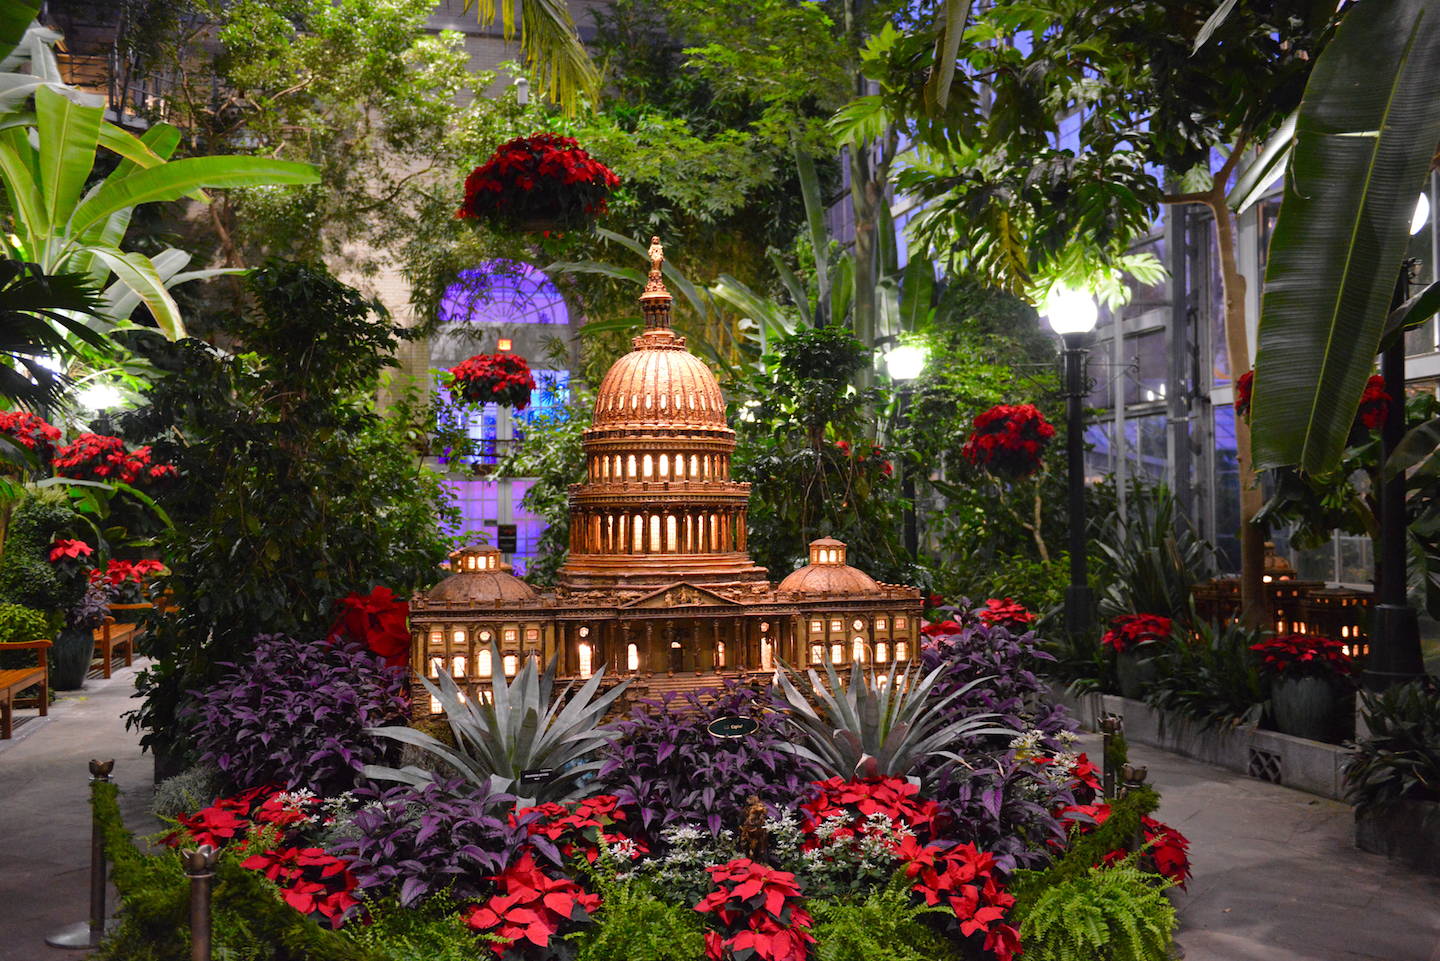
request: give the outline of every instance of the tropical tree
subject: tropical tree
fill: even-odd
[[[569,112],[574,112],[582,100],[592,103],[598,99],[599,78],[598,73],[581,43],[565,0],[521,0],[517,3],[493,0],[466,0],[465,8],[476,7],[478,20],[483,25],[493,24],[499,7],[505,39],[509,41],[519,27],[524,58],[544,89]]]
[[[20,406],[36,409],[60,400],[66,382],[45,360],[49,357],[62,357],[73,352],[72,339],[103,351],[107,346],[105,338],[86,324],[87,317],[98,319],[102,305],[82,277],[72,274],[45,276],[36,265],[5,259],[0,262],[0,359],[0,398]]]
[[[15,258],[34,263],[46,274],[68,272],[86,276],[98,290],[113,272],[124,287],[148,307],[159,326],[173,339],[183,336],[184,326],[178,309],[153,261],[142,253],[123,250],[120,245],[135,205],[190,196],[205,199],[199,188],[312,183],[318,178],[309,165],[252,157],[195,158],[166,162],[180,136],[174,128],[157,124],[140,139],[103,119],[103,108],[80,106],[47,85],[35,90],[35,113],[0,118],[0,171],[13,215],[14,235],[6,238],[7,251]],[[84,190],[101,145],[125,158],[115,170],[92,189]],[[112,291],[111,303],[120,305],[127,297]]]
[[[1062,0],[1038,3],[1000,1],[975,18],[957,49],[967,83],[982,85],[989,95],[957,127],[956,144],[941,145],[930,135],[898,181],[928,203],[915,231],[958,267],[1041,302],[1055,285],[1097,287],[1115,302],[1124,271],[1143,277],[1127,251],[1134,240],[1148,233],[1163,204],[1201,204],[1213,214],[1218,243],[1230,377],[1237,381],[1250,367],[1243,278],[1235,255],[1233,214],[1273,181],[1283,150],[1266,151],[1263,163],[1242,168],[1242,162],[1293,114],[1315,59],[1333,33],[1334,4],[1290,2],[1243,5],[1166,0],[1147,4],[1079,3]],[[1247,618],[1262,617],[1263,532],[1251,522],[1262,504],[1250,459],[1248,424],[1236,425],[1241,477],[1242,592]],[[876,74],[904,76],[910,46],[892,38],[876,38],[871,49],[885,64]],[[906,122],[919,133],[927,128],[912,94]],[[893,111],[905,98],[876,104]]]

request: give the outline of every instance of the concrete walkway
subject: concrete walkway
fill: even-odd
[[[1131,762],[1145,765],[1163,800],[1159,816],[1189,837],[1195,876],[1186,892],[1173,893],[1181,921],[1176,937],[1190,961],[1440,961],[1440,879],[1425,877],[1353,848],[1351,811],[1347,806],[1136,745],[1131,748]],[[44,936],[87,916],[90,826],[86,783],[88,759],[114,757],[126,824],[139,835],[158,828],[150,816],[152,761],[138,748],[138,734],[125,731],[120,715],[133,706],[133,670],[121,670],[109,682],[91,678],[83,691],[67,694],[44,721],[34,717],[19,726],[14,740],[0,743],[0,961],[52,961],[70,954],[45,947]],[[1086,749],[1098,758],[1098,737],[1085,737]]]
[[[81,953],[47,948],[44,937],[88,917],[91,822],[88,783],[88,760],[115,758],[114,778],[121,790],[120,803],[127,825],[139,835],[158,829],[149,812],[153,789],[153,763],[149,754],[142,756],[138,732],[126,732],[121,715],[140,703],[133,699],[135,671],[145,663],[138,660],[135,668],[116,668],[111,679],[88,678],[82,690],[62,693],[43,720],[32,710],[17,712],[16,736],[0,743],[0,961],[54,961]],[[117,901],[112,887],[107,904],[113,909]]]
[[[1194,876],[1186,892],[1173,892],[1181,923],[1175,937],[1189,961],[1343,961],[1378,959],[1385,961],[1440,961],[1440,879],[1422,875],[1380,857],[1359,851],[1353,844],[1353,811],[1347,805],[1250,778],[1141,745],[1130,746],[1131,763],[1147,765],[1150,781],[1163,797],[1158,817],[1190,838]],[[1099,737],[1087,749],[1099,757]]]

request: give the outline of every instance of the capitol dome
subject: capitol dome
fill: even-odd
[[[426,595],[429,602],[470,603],[500,601],[524,601],[539,597],[534,588],[500,568],[501,552],[493,546],[477,546],[459,550],[452,558],[456,572],[429,590]]]
[[[709,367],[686,350],[684,341],[666,329],[667,338],[654,330],[636,340],[645,343],[620,358],[604,377],[595,402],[592,432],[613,428],[643,429],[647,427],[681,425],[714,428],[728,432],[723,395]]]
[[[663,251],[656,237],[650,249],[652,267],[640,304],[644,317],[644,331],[633,339],[633,349],[616,361],[603,379],[595,402],[592,424],[582,432],[587,466],[586,483],[571,486],[571,539],[569,559],[559,572],[559,584],[568,589],[660,586],[684,578],[695,584],[717,586],[764,582],[767,571],[755,565],[746,550],[749,486],[730,479],[736,433],[727,425],[724,396],[708,365],[686,351],[685,340],[670,329],[671,297],[662,280]]]
[[[780,592],[814,593],[858,593],[878,591],[881,586],[866,573],[846,564],[847,546],[841,541],[827,537],[810,542],[810,564],[791,573],[777,587]]]

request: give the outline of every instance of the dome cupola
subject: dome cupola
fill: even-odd
[[[534,599],[538,596],[535,589],[510,573],[501,569],[501,552],[493,546],[479,545],[462,549],[451,555],[452,570],[456,571],[427,592],[426,597],[429,602],[480,602],[500,600],[513,601]]]
[[[812,541],[809,546],[810,563],[787,576],[778,586],[779,591],[811,593],[860,593],[880,590],[878,583],[869,575],[846,564],[847,546],[837,539],[827,537]]]

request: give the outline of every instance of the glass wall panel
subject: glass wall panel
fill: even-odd
[[[1126,455],[1129,475],[1136,477],[1144,476],[1153,482],[1165,481],[1167,474],[1166,418],[1162,413],[1125,420],[1125,430],[1127,441]]]
[[[1240,521],[1239,500],[1239,477],[1234,412],[1231,406],[1218,406],[1213,409],[1215,446],[1214,457],[1214,522],[1213,539],[1216,550],[1216,560],[1220,570],[1231,573],[1238,572],[1240,563],[1239,534]]]
[[[1114,428],[1113,422],[1107,422],[1087,425],[1085,432],[1085,442],[1087,446],[1085,461],[1086,483],[1097,483],[1101,478],[1114,472],[1116,465],[1116,461],[1112,447]]]
[[[1124,357],[1135,366],[1125,371],[1125,401],[1127,405],[1153,402],[1165,399],[1167,378],[1166,331],[1161,329],[1149,331],[1126,339]]]
[[[1225,333],[1223,284],[1220,266],[1218,239],[1212,220],[1209,229],[1210,241],[1209,260],[1210,266],[1209,291],[1209,303],[1211,322],[1212,383],[1217,386],[1230,383],[1230,368],[1227,343]]]

